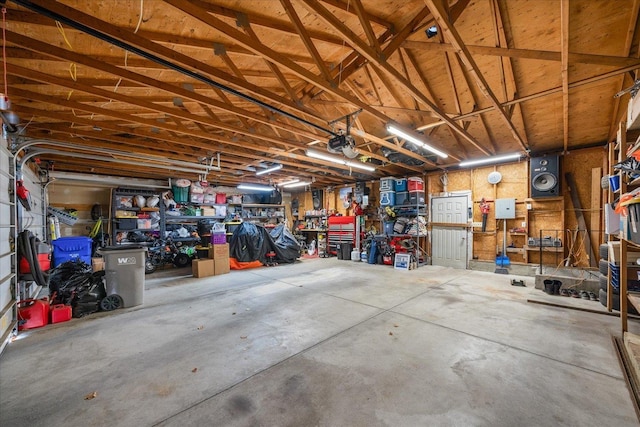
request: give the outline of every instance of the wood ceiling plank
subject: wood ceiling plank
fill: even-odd
[[[296,112],[306,116],[313,113],[302,107],[297,106],[293,101],[275,95],[256,85],[251,84],[238,78],[181,53],[152,42],[131,32],[112,25],[99,19],[57,2],[52,2],[41,0],[35,0],[31,2],[60,15],[81,23],[90,28],[156,56],[161,59],[186,68],[196,73],[205,73],[224,85],[229,85],[236,88],[267,99],[272,103],[284,105]],[[240,32],[231,27],[235,32]]]
[[[383,59],[379,44],[369,19],[370,14],[366,13],[366,12],[360,0],[350,0],[352,3],[355,11],[366,36],[370,46],[376,53],[379,59],[383,61]]]
[[[245,135],[256,137],[265,141],[280,144],[284,142],[281,138],[276,138],[256,133],[246,121],[244,128],[229,125],[225,123],[212,120],[208,117],[196,115],[179,109],[167,107],[117,93],[97,88],[89,87],[75,81],[50,76],[10,64],[7,64],[7,70],[12,73],[20,75],[29,74],[32,78],[43,80],[74,90],[78,90],[100,96],[107,100],[112,99],[127,103],[148,110],[166,114],[170,116],[204,124],[230,132]],[[116,111],[104,109],[100,109],[91,112],[98,114],[112,115],[121,119],[132,116]],[[76,105],[85,105],[86,108],[93,109],[94,107],[84,104],[76,103]],[[48,97],[37,96],[45,102]],[[48,102],[57,102],[54,98]],[[16,89],[19,93],[24,90]],[[149,125],[146,121],[141,123]],[[181,129],[171,129],[179,131]]]
[[[172,96],[179,96],[185,99],[190,99],[197,102],[209,105],[221,110],[230,112],[238,116],[242,116],[268,125],[274,122],[270,117],[265,117],[234,106],[231,102],[221,102],[209,97],[201,95],[196,92],[187,90],[182,87],[163,82],[105,63],[93,60],[92,58],[62,49],[7,31],[10,38],[18,40],[30,48],[40,52],[44,52],[57,58],[80,64],[116,75],[138,84],[163,90]],[[275,122],[276,126],[280,126],[285,130],[305,136],[312,139],[317,139],[319,135],[303,129],[294,127],[282,122]]]
[[[638,25],[638,17],[640,13],[640,0],[634,0],[633,4],[630,11],[630,16],[624,48],[623,52],[630,57],[631,53],[632,43],[636,36],[635,32]],[[614,101],[614,105],[611,123],[608,135],[607,141],[614,141],[616,137],[617,128],[616,124],[619,123],[622,112],[620,112],[620,104],[622,97],[616,97]],[[619,93],[624,89],[625,81],[625,77],[624,75],[620,77]],[[636,58],[640,57],[640,48],[636,52]]]
[[[314,60],[320,72],[326,81],[333,82],[333,79],[321,56],[311,39],[308,33],[290,1],[291,0],[279,0],[282,6],[294,25],[298,35],[309,53]]]
[[[547,51],[506,47],[499,47],[472,45],[466,45],[469,51],[473,55],[498,56],[527,59],[561,62],[561,52]],[[569,52],[568,55],[570,63],[577,63],[597,65],[605,65],[615,67],[623,67],[636,65],[640,61],[636,58],[628,57],[578,53],[573,53]],[[455,47],[448,43],[441,44],[427,41],[406,40],[401,45],[408,49],[424,51],[455,51]]]
[[[193,16],[238,42],[240,44],[254,51],[258,54],[271,61],[288,69],[300,77],[307,81],[323,88],[328,92],[348,101],[367,112],[385,124],[390,121],[390,118],[367,104],[349,95],[342,90],[336,87],[334,83],[324,80],[285,57],[250,38],[245,34],[241,32],[212,16],[204,14],[202,10],[195,6],[192,2],[179,0],[164,0],[168,3],[180,10]],[[403,150],[402,153],[424,162],[425,159],[409,150]]]
[[[414,56],[408,51],[401,48],[400,53],[406,56],[410,64],[417,75],[419,80],[424,88],[427,95],[438,107],[442,109],[442,106],[439,100],[435,97],[431,86],[426,78],[419,68],[418,64]],[[451,155],[452,159],[459,160],[460,158],[457,154],[462,153],[466,157],[468,156],[468,152],[465,146],[461,144],[456,135],[451,127],[447,126],[448,131],[456,145],[456,151],[457,155]],[[415,130],[422,132],[429,128],[434,129],[434,127],[420,126]],[[457,101],[457,91],[453,87],[454,96]],[[445,122],[439,122],[443,124]]]
[[[499,113],[505,124],[507,125],[515,139],[523,150],[527,151],[528,149],[518,131],[515,127],[502,108],[498,99],[496,98],[487,82],[454,26],[450,23],[441,0],[424,0],[439,26],[439,28],[443,30],[448,41],[456,48],[456,52],[465,64],[467,70],[475,79],[480,89],[491,102]]]
[[[313,165],[317,163],[315,159],[293,152],[288,153],[279,148],[267,147],[262,144],[252,144],[250,140],[233,139],[220,137],[214,134],[191,130],[184,130],[189,134],[202,140],[195,140],[191,144],[195,147],[207,150],[220,151],[220,147],[212,146],[211,142],[228,145],[243,150],[250,147],[259,152],[285,156],[295,160],[299,166],[304,169],[311,166],[298,162],[303,161]],[[50,117],[70,122],[76,122],[91,126],[95,125],[94,121],[71,115],[56,113],[46,110],[36,110],[22,105],[14,109],[19,113],[26,116],[41,117]],[[126,133],[142,138],[160,139],[174,143],[178,141],[184,143],[184,138],[168,138],[159,133],[155,133],[151,130],[145,131],[139,128],[132,129],[119,125],[110,127],[108,123],[102,122],[102,126],[115,132]],[[145,121],[146,124],[171,131],[175,128],[164,123],[158,123],[154,121]],[[351,168],[333,163],[321,161],[320,164],[348,172]],[[78,110],[86,109],[95,110],[86,106],[68,101],[61,101]],[[363,173],[376,177],[380,176],[380,172],[371,173],[363,171]],[[16,96],[25,95],[17,92]],[[256,154],[251,154],[254,159]],[[306,149],[305,145],[302,150]],[[232,152],[237,155],[236,151]],[[73,133],[73,129],[69,130]]]
[[[364,18],[369,21],[380,25],[390,30],[394,30],[394,24],[380,17],[370,13],[363,11]],[[325,3],[331,5],[344,11],[352,14],[357,13],[350,7],[352,2],[348,1],[346,2],[339,0],[321,0]]]
[[[563,128],[563,153],[567,154],[569,139],[569,78],[568,74],[569,62],[568,54],[569,48],[569,0],[561,0],[560,2],[561,46],[561,62],[562,88],[562,106]]]
[[[498,36],[496,40],[498,47],[509,47],[513,43],[507,37],[507,33],[505,26],[509,24],[508,15],[502,11],[503,3],[499,3],[498,0],[492,0],[495,20]],[[511,58],[507,57],[500,57],[501,62],[504,66],[505,72],[505,89],[506,87],[505,102],[514,99],[518,94],[518,85],[516,81]],[[509,117],[513,117],[514,111],[518,110],[518,115],[523,127],[522,137],[526,145],[530,147],[527,131],[527,124],[524,117],[522,109],[520,104],[516,104],[506,107]]]
[[[382,99],[379,92],[376,84],[373,79],[370,70],[370,68],[366,63],[363,69],[366,77],[369,82],[370,86],[374,92],[377,100],[380,105],[384,104],[383,103]]]
[[[378,67],[388,74],[408,90],[410,94],[433,111],[437,115],[464,138],[479,150],[485,154],[490,153],[476,141],[469,133],[447,117],[448,116],[427,98],[413,85],[396,70],[386,62],[380,62],[370,47],[357,37],[343,23],[338,20],[325,8],[311,0],[300,0],[311,10],[324,20],[343,36],[351,46],[370,61],[374,66]]]

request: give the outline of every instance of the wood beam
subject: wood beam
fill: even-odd
[[[569,60],[568,56],[569,46],[569,0],[561,0],[560,4],[561,18],[561,62],[562,88],[562,104],[563,126],[563,151],[566,155],[568,149],[569,131],[569,79],[568,74]]]
[[[230,102],[221,102],[181,87],[150,78],[107,63],[97,61],[92,58],[69,51],[11,32],[7,31],[8,38],[41,53],[45,53],[53,57],[72,62],[109,73],[135,83],[165,91],[171,96],[177,96],[208,105],[217,109],[254,120],[268,125],[272,123],[289,131],[316,140],[320,135],[300,128],[295,128],[280,122],[273,122],[270,117],[265,117],[255,113],[236,107]],[[315,118],[318,122],[327,123],[324,119]],[[285,102],[295,105],[291,102],[282,98]],[[273,95],[274,98],[280,98]]]
[[[290,1],[291,0],[280,0],[281,3],[286,12],[296,29],[298,35],[301,39],[307,50],[311,55],[315,62],[320,72],[327,82],[333,82],[333,78],[331,76],[329,71],[325,65],[323,60],[317,49],[313,43],[308,33]]]
[[[457,31],[450,22],[447,15],[441,0],[424,0],[439,26],[443,31],[446,38],[455,48],[456,52],[465,65],[467,70],[475,79],[479,87],[484,94],[494,106],[509,129],[517,142],[523,150],[528,151],[528,147],[525,144],[518,131],[515,127],[502,108],[500,103],[493,93],[491,89]]]
[[[504,26],[510,25],[507,12],[503,13],[502,4],[496,0],[492,0],[498,37],[496,41],[498,47],[509,47],[513,42],[507,38],[507,31]],[[505,84],[506,91],[505,102],[514,99],[518,94],[518,86],[516,81],[511,58],[505,57],[500,58],[505,70],[505,77],[506,83],[510,83],[511,89]],[[524,115],[520,104],[515,104],[506,108],[510,109],[509,116],[512,117],[515,110],[517,110],[523,129],[522,137],[526,145],[530,146],[527,134],[527,128]]]
[[[412,84],[397,71],[386,62],[380,62],[371,48],[356,36],[341,22],[325,8],[312,0],[302,0],[309,9],[314,12],[341,34],[350,45],[375,66],[381,69],[392,77],[406,89],[412,96],[432,110],[444,121],[463,137],[483,153],[489,155],[489,152],[476,141],[469,133],[447,117],[448,116],[427,98]]]
[[[465,45],[472,55],[496,56],[500,56],[513,58],[539,60],[561,62],[562,58],[561,52],[503,47],[499,47],[472,45]],[[573,53],[569,52],[568,56],[570,63],[579,63],[595,65],[602,65],[616,67],[624,67],[636,65],[640,62],[639,58],[616,56],[612,56],[591,54]],[[455,47],[449,43],[436,43],[428,41],[422,41],[406,40],[402,43],[402,47],[413,50],[428,51],[455,51]]]
[[[293,101],[277,96],[271,92],[266,91],[257,85],[252,84],[181,53],[152,42],[138,35],[115,26],[60,3],[41,0],[32,0],[33,3],[60,15],[82,23],[86,26],[109,36],[138,48],[172,64],[177,64],[188,70],[212,76],[217,81],[224,85],[229,85],[241,91],[250,93],[266,99],[272,103],[285,105],[291,109],[306,116],[313,113],[297,106]],[[241,34],[237,29],[224,25]],[[201,14],[207,15],[203,10],[199,9]]]
[[[351,0],[353,4],[354,9],[356,13],[367,38],[370,46],[375,51],[381,61],[385,59],[382,55],[378,41],[369,20],[368,15],[365,10],[360,0]]]
[[[627,34],[623,51],[625,55],[630,55],[633,41],[635,36],[635,31],[638,24],[638,16],[640,13],[640,0],[634,0],[633,4],[630,11],[630,17],[627,29]],[[616,97],[614,101],[614,106],[611,123],[608,135],[607,141],[612,141],[615,137],[617,130],[617,123],[619,122],[620,108],[620,103],[623,97]],[[624,89],[625,81],[625,77],[624,75],[620,77],[619,92]],[[636,51],[636,60],[640,55],[640,49]],[[624,97],[626,102],[627,97]]]
[[[379,111],[373,108],[367,103],[361,101],[351,96],[342,90],[334,86],[332,83],[320,78],[309,71],[290,60],[286,57],[275,52],[266,46],[253,40],[243,33],[239,31],[220,20],[206,13],[189,1],[177,0],[164,0],[178,9],[183,11],[209,25],[214,29],[233,39],[240,44],[269,60],[288,69],[299,77],[311,83],[321,87],[328,92],[336,96],[346,100],[365,111],[384,123],[391,122],[390,118]],[[409,150],[398,150],[411,157],[425,162],[425,158]]]

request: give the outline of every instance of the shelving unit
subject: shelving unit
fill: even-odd
[[[285,206],[280,204],[241,204],[242,212],[242,217],[243,221],[247,221],[261,225],[266,226],[273,224],[274,226],[285,222]]]
[[[525,262],[533,262],[543,264],[551,264],[555,266],[564,257],[565,245],[563,233],[565,220],[564,207],[564,197],[547,197],[534,199],[528,198],[523,201],[526,207],[531,209],[526,209],[527,215],[527,238],[534,238],[539,239],[541,235],[545,237],[559,238],[562,242],[562,246],[537,246],[526,244],[524,245],[525,253]],[[535,255],[535,259],[531,258]]]
[[[110,224],[111,230],[111,241],[116,245],[120,244],[137,243],[137,242],[122,241],[118,236],[122,237],[121,233],[140,232],[150,232],[161,237],[165,228],[165,219],[164,210],[160,207],[144,207],[140,208],[133,205],[133,198],[138,195],[142,196],[146,198],[153,196],[161,197],[160,193],[146,190],[117,188],[112,190],[111,199],[111,219]],[[156,226],[139,228],[138,223],[138,215],[142,213],[150,213],[156,212],[159,218]],[[126,212],[131,216],[125,216],[121,214]]]
[[[190,216],[182,215],[171,215],[165,214],[165,231],[167,231],[172,225],[193,226],[197,227],[201,221],[207,221],[212,227],[214,222],[223,222],[227,215],[188,215]],[[199,235],[199,238],[195,237],[172,237],[172,240],[185,243],[190,243],[205,242],[202,238],[208,236],[208,233],[203,235]],[[224,206],[224,211],[226,214],[226,205],[207,205],[207,207],[219,207]]]

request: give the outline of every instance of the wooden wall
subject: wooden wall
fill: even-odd
[[[491,208],[488,218],[486,232],[481,232],[480,227],[474,227],[474,242],[473,259],[493,261],[498,253],[502,251],[504,226],[502,220],[496,221],[494,200],[504,198],[516,198],[516,219],[507,221],[506,243],[516,248],[507,248],[507,254],[512,262],[540,263],[539,251],[524,251],[528,236],[539,237],[541,229],[544,237],[560,238],[564,244],[561,252],[542,252],[542,262],[546,265],[560,265],[570,256],[570,265],[589,266],[588,249],[585,245],[585,231],[578,231],[578,222],[565,177],[565,173],[570,173],[574,179],[577,193],[587,228],[591,230],[592,246],[597,258],[597,247],[603,241],[602,226],[602,191],[599,185],[602,174],[606,167],[606,151],[604,147],[571,151],[561,157],[561,193],[559,197],[530,199],[529,160],[506,164],[443,172],[433,172],[424,176],[427,193],[431,195],[447,192],[471,191],[473,203],[473,223],[481,223],[482,219],[479,207],[480,199],[485,198],[490,204]],[[324,191],[324,207],[348,216],[352,210],[344,208],[339,198],[340,187],[336,186],[332,191]],[[367,182],[373,202],[368,210],[367,226],[372,225],[378,227],[377,214],[379,181]],[[300,200],[300,219],[304,219],[304,211],[314,209],[310,192],[300,192],[293,195]],[[503,178],[499,184],[490,184],[487,179],[490,172],[499,171]],[[518,228],[524,228],[528,233],[509,232]],[[568,247],[574,244],[571,253]]]
[[[49,206],[56,207],[62,209],[74,209],[77,211],[78,221],[71,227],[60,222],[60,229],[61,237],[70,236],[88,236],[95,222],[91,217],[91,209],[95,203],[101,204],[103,217],[105,218],[104,225],[105,232],[107,231],[108,223],[111,193],[110,187],[101,186],[91,183],[54,183],[48,185],[48,190]]]

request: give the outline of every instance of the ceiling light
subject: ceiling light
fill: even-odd
[[[433,25],[435,26],[430,26],[425,32],[426,35],[428,39],[435,37],[438,33],[438,29],[437,26]]]
[[[511,160],[518,160],[522,157],[521,153],[515,153],[511,154],[498,156],[493,156],[482,159],[477,160],[465,161],[459,163],[459,167],[466,167],[485,164],[489,164],[503,162]]]
[[[294,179],[292,180],[283,182],[278,185],[281,186],[281,187],[296,183],[300,181],[299,179]]]
[[[283,187],[290,188],[306,186],[311,184],[311,182],[301,181],[303,182],[299,182],[284,184],[280,185]]]
[[[354,168],[356,168],[372,172],[375,171],[375,168],[366,164],[359,162],[348,161],[343,159],[332,156],[326,155],[322,153],[312,150],[307,150],[306,152],[307,156],[331,162],[348,166]]]
[[[449,155],[425,143],[416,137],[412,135],[408,132],[401,129],[394,125],[387,125],[387,130],[391,133],[417,145],[422,148],[431,152],[442,158],[447,158]]]
[[[274,188],[270,186],[263,185],[257,184],[239,184],[236,188],[242,190],[257,191],[270,192],[274,190]]]
[[[256,172],[256,175],[261,175],[265,174],[279,170],[283,168],[283,166],[282,164],[278,164],[269,168]]]

